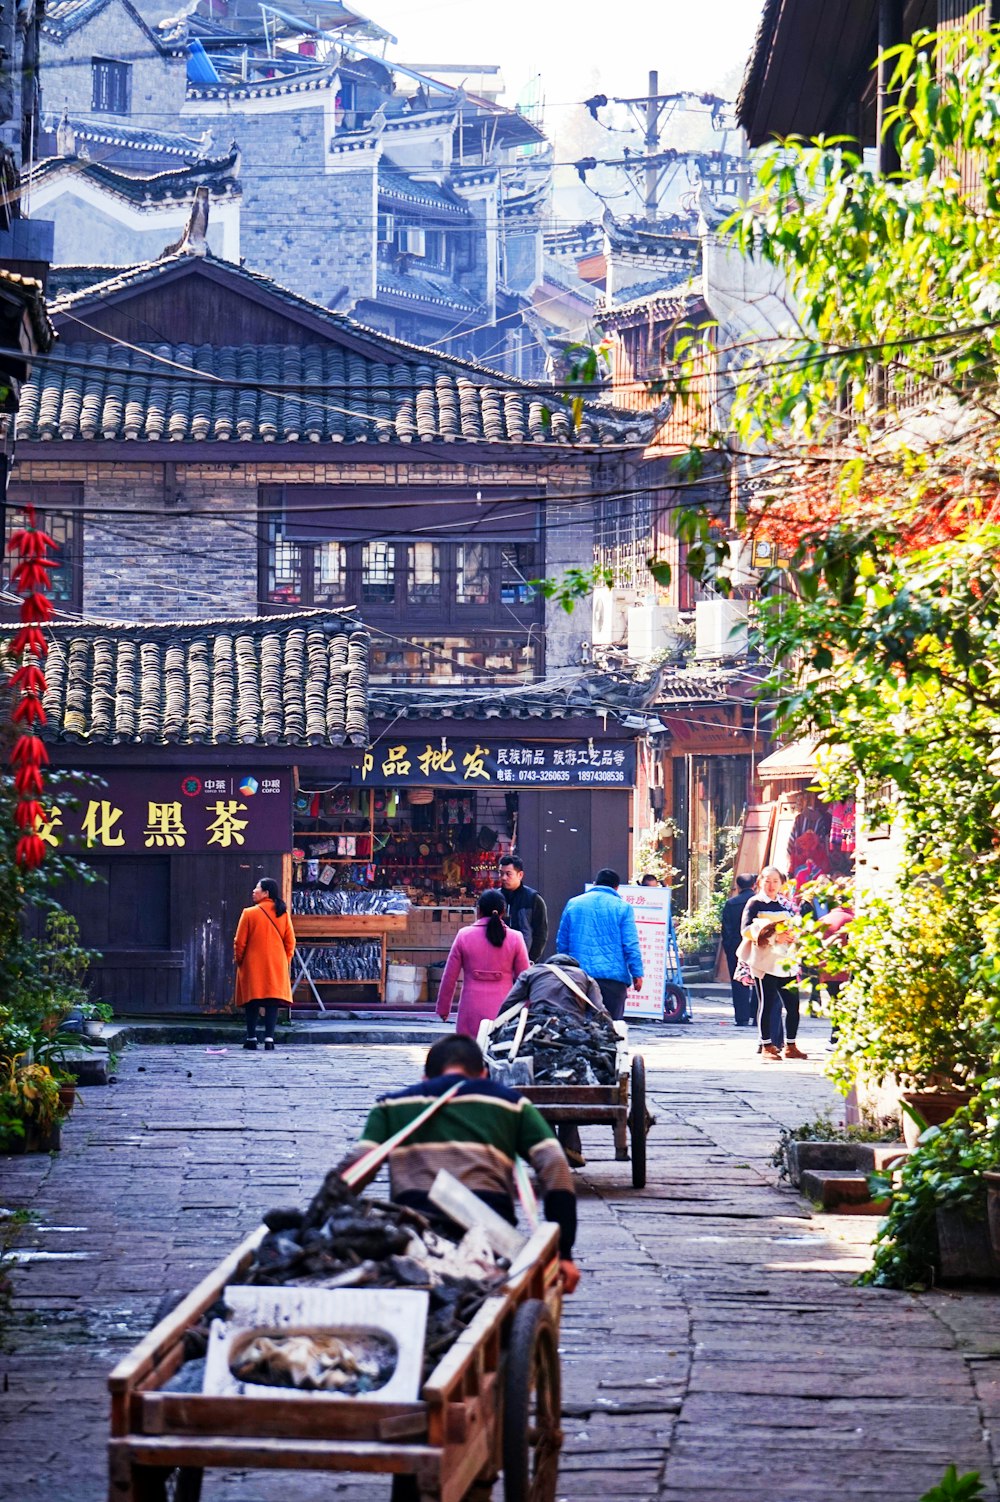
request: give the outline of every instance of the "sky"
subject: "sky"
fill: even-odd
[[[599,91],[611,97],[646,94],[649,68],[658,68],[661,93],[681,88],[734,95],[755,34],[764,0],[360,0],[360,9],[399,38],[400,47],[390,52],[400,61],[500,63],[508,91],[506,102],[514,104],[534,73],[541,73],[550,132],[558,122],[548,114]]]

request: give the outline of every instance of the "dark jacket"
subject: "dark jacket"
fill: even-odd
[[[744,909],[754,894],[752,888],[744,892],[738,892],[728,898],[722,910],[721,927],[721,940],[723,950],[727,955],[734,954],[740,943]]]
[[[504,893],[508,909],[508,925],[522,934],[529,954],[529,958],[533,963],[541,957],[548,938],[548,922],[546,904],[539,893],[522,882],[517,890]]]
[[[568,988],[550,967],[555,963],[588,996],[595,1007],[602,1011],[606,1011],[599,985],[582,968],[572,956],[557,953],[550,961],[533,965],[517,977],[503,1004],[502,1011],[518,1003],[530,1005],[534,1002],[548,1002],[571,1014],[578,1015],[585,1010],[584,1004],[572,990]]]

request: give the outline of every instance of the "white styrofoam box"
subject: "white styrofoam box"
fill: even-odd
[[[411,983],[419,978],[417,965],[395,962],[390,962],[387,968],[387,978],[389,982]]]
[[[413,1005],[424,999],[426,991],[426,980],[416,980],[407,982],[391,980],[386,985],[385,999],[387,1004],[404,1005]]]
[[[422,1377],[423,1351],[429,1297],[426,1291],[381,1289],[326,1289],[230,1285],[223,1294],[231,1315],[227,1321],[212,1321],[202,1391],[211,1396],[243,1396],[273,1400],[277,1395],[312,1401],[345,1401],[413,1402],[418,1400]],[[276,1334],[306,1329],[342,1334],[375,1332],[395,1342],[398,1357],[395,1371],[385,1385],[369,1393],[345,1395],[337,1392],[314,1392],[239,1381],[230,1370],[232,1344],[252,1330]]]

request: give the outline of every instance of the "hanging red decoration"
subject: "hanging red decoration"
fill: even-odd
[[[47,718],[42,702],[46,684],[43,664],[49,647],[39,623],[51,618],[55,610],[49,595],[53,563],[50,557],[57,544],[37,526],[34,506],[25,506],[26,526],[12,532],[7,551],[17,560],[11,571],[11,585],[21,594],[20,627],[11,644],[12,654],[21,661],[9,678],[16,695],[11,717],[22,733],[17,736],[11,755],[14,783],[19,799],[15,814],[16,825],[24,831],[16,843],[15,858],[17,863],[31,870],[42,863],[46,846],[37,831],[46,818],[41,767],[49,763],[48,752],[38,733]]]

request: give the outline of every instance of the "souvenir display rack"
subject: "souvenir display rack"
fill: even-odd
[[[496,884],[499,858],[511,848],[514,814],[510,801],[499,791],[417,787],[345,789],[297,793],[291,871],[291,906],[302,953],[297,969],[297,998],[301,1004],[309,994],[322,1009],[335,1002],[337,988],[367,986],[384,1001],[390,941],[393,958],[431,967],[445,958],[457,931],[474,919],[477,893]],[[369,962],[355,978],[340,977],[338,958],[315,953],[321,947],[377,939],[381,947],[377,963]],[[330,913],[322,909],[354,894],[375,906],[401,889],[412,906],[409,915],[397,911]]]

